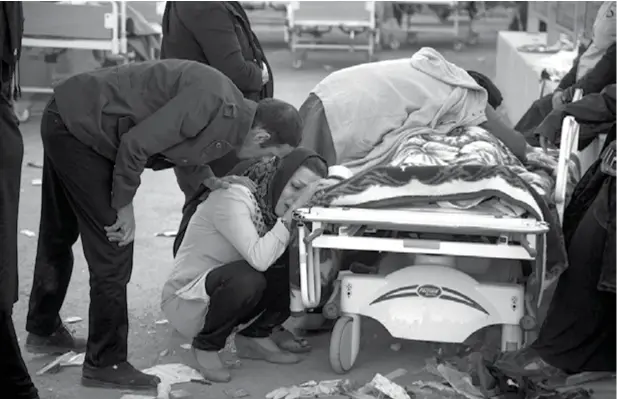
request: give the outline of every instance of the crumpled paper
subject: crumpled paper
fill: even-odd
[[[338,380],[310,381],[289,387],[282,387],[270,392],[266,395],[266,399],[288,399],[311,398],[323,396],[331,396],[345,392],[350,385],[352,384],[347,380],[336,379]]]

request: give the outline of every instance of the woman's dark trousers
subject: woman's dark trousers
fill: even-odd
[[[22,357],[12,318],[12,308],[18,297],[18,267],[17,254],[18,216],[22,162],[23,158],[23,141],[12,106],[5,96],[0,94],[0,385],[3,397],[19,399],[33,399],[38,398],[38,393],[32,382]]]
[[[217,351],[224,348],[227,338],[237,326],[247,323],[255,319],[248,327],[238,333],[244,336],[265,338],[270,336],[274,327],[280,326],[290,315],[290,302],[289,269],[287,263],[274,265],[264,272],[257,271],[243,260],[224,265],[211,271],[206,278],[206,290],[210,298],[210,302],[203,329],[193,340],[193,346],[197,349],[208,351]],[[280,259],[288,259],[283,255]]]
[[[101,156],[75,138],[67,129],[61,118],[54,101],[47,106],[42,118],[41,131],[44,153],[40,227],[33,282],[26,328],[30,333],[46,336],[54,332],[61,322],[59,313],[66,295],[74,263],[72,248],[80,234],[90,276],[89,332],[85,363],[94,367],[106,367],[127,361],[128,314],[127,305],[127,285],[130,279],[133,263],[133,244],[122,247],[108,241],[104,228],[115,223],[117,213],[111,206],[112,173],[115,163]]]

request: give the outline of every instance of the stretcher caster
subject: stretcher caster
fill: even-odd
[[[353,367],[358,355],[360,343],[360,315],[354,315],[352,316],[346,315],[338,319],[332,332],[329,351],[330,363],[333,371],[339,374],[345,374]]]
[[[298,54],[294,54],[294,58],[292,63],[292,67],[295,69],[301,69],[303,65],[307,58],[307,51],[303,51]]]
[[[536,319],[533,317],[529,315],[524,315],[521,319],[519,323],[520,326],[523,331],[531,331],[536,329],[537,325]]]

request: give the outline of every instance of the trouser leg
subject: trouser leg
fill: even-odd
[[[85,365],[97,367],[106,367],[127,361],[128,316],[127,301],[127,287],[132,269],[133,244],[122,247],[108,241],[104,228],[116,222],[117,213],[111,206],[111,198],[112,176],[114,164],[77,140],[67,129],[58,114],[48,114],[48,128],[42,131],[43,146],[48,159],[58,176],[58,180],[77,219],[79,232],[81,236],[84,253],[90,271],[90,290],[89,331]]]
[[[23,156],[23,143],[20,131],[10,103],[0,95],[0,385],[3,397],[19,399],[38,399],[38,393],[32,382],[22,356],[12,320],[12,310],[14,302],[18,299],[17,227],[21,176],[21,167]]]
[[[203,328],[193,340],[193,346],[197,349],[207,351],[217,351],[223,348],[228,337],[238,325],[250,321],[256,311],[261,299],[266,286],[266,281],[262,273],[255,270],[244,260],[224,265],[210,271],[206,279],[206,291],[210,297],[210,301]]]
[[[64,190],[62,183],[50,159],[45,154],[43,167],[40,226],[32,289],[30,297],[29,308],[26,326],[28,332],[41,336],[48,336],[56,331],[61,321],[59,313],[65,298],[71,277],[74,261],[72,248],[78,237],[79,233],[77,219]],[[43,117],[43,124],[47,123],[48,117]]]
[[[12,312],[10,308],[0,310],[0,350],[0,386],[2,387],[3,397],[15,399],[38,399],[38,392],[31,380],[28,370],[23,360],[21,353],[12,318]]]
[[[18,123],[13,113],[10,103],[0,95],[0,309],[10,309],[17,300],[18,286],[18,263],[17,258],[18,246],[17,242],[18,226],[18,216],[21,175],[21,167],[23,156],[23,141],[18,127]]]
[[[250,316],[249,320],[258,315],[260,316],[246,328],[241,331],[240,334],[247,337],[262,338],[270,336],[274,328],[283,324],[290,316],[290,283],[288,257],[284,255],[280,259],[285,261],[272,266],[267,271],[263,273],[266,281],[266,287],[260,302],[256,307],[254,313]]]

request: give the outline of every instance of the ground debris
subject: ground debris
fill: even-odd
[[[67,324],[72,324],[77,323],[83,321],[83,320],[81,317],[77,316],[72,316],[64,319],[64,322]]]
[[[36,233],[33,232],[33,231],[26,229],[22,229],[21,231],[20,229],[20,234],[24,235],[31,238],[36,237]]]
[[[31,182],[32,185],[35,186],[41,186],[42,184],[42,179],[33,179]]]
[[[243,398],[251,396],[250,395],[246,390],[242,389],[224,389],[223,391],[229,398],[236,399]]]
[[[165,237],[172,238],[177,236],[177,231],[164,231],[155,234],[155,237]]]
[[[34,168],[41,169],[43,168],[42,164],[36,163],[32,161],[28,161],[26,165],[29,167]]]
[[[39,370],[36,374],[38,375],[42,375],[46,373],[55,373],[59,372],[62,367],[77,366],[82,366],[85,358],[84,352],[79,354],[72,351],[56,357],[53,361],[49,363]]]

